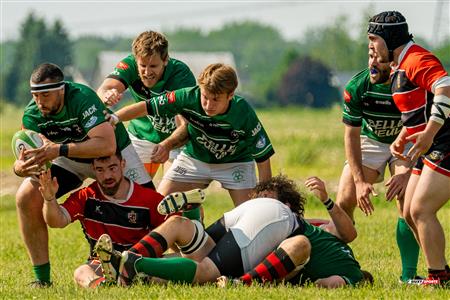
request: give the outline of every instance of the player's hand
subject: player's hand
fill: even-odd
[[[25,153],[26,156],[31,155],[33,156],[34,163],[38,164],[40,166],[44,165],[46,162],[51,161],[59,156],[59,150],[60,144],[55,143],[46,138],[43,134],[39,134],[42,139],[44,143],[40,148],[26,150]]]
[[[404,198],[405,193],[407,184],[408,183],[411,172],[407,172],[402,174],[397,174],[391,177],[385,185],[386,186],[388,187],[386,193],[386,200],[389,201],[393,200],[396,196],[398,200],[403,200]]]
[[[305,182],[305,186],[312,192],[320,199],[322,203],[326,202],[328,199],[328,193],[327,193],[325,184],[320,178],[313,176],[315,177],[309,177]]]
[[[15,174],[21,177],[33,176],[34,175],[38,176],[40,173],[40,167],[37,163],[36,165],[34,158],[25,155],[25,150],[24,148],[20,151],[18,159],[15,161],[14,166],[14,170]]]
[[[407,141],[411,141],[415,140],[414,144],[408,152],[406,156],[407,156],[410,161],[416,161],[419,157],[427,152],[431,146],[433,142],[433,138],[435,138],[430,134],[428,134],[424,131],[420,132],[418,132],[411,135],[407,137],[406,138]]]
[[[408,160],[406,156],[403,154],[405,149],[405,145],[406,143],[405,139],[398,137],[397,138],[390,146],[390,151],[393,156],[399,159],[404,160]]]
[[[55,198],[59,187],[56,176],[52,178],[50,169],[48,169],[48,170],[41,173],[39,177],[39,184],[40,182],[39,190],[44,199],[45,200],[49,201]]]
[[[166,148],[163,144],[159,143],[161,144],[157,144],[153,150],[150,157],[151,162],[156,163],[165,163],[169,158],[170,150]]]
[[[121,93],[116,89],[108,89],[104,94],[102,100],[106,106],[112,106],[118,103],[121,99],[123,94]]]
[[[363,211],[366,216],[371,215],[374,210],[374,207],[372,203],[370,198],[370,194],[377,196],[377,195],[372,185],[372,184],[363,181],[355,183],[357,202],[358,207]]]
[[[120,120],[117,115],[116,115],[113,113],[111,113],[106,110],[103,111],[105,118],[111,125],[115,130],[116,126],[120,121]]]

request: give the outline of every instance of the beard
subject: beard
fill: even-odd
[[[99,184],[101,188],[104,193],[105,194],[109,196],[114,196],[117,192],[123,179],[122,177],[121,179],[111,186],[107,181],[111,180],[109,179],[107,179],[100,183],[99,181]]]

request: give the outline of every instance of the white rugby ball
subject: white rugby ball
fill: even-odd
[[[12,139],[12,148],[15,158],[18,159],[21,151],[24,149],[26,150],[39,148],[44,144],[42,139],[37,132],[28,129],[24,129],[15,133]],[[48,170],[51,166],[51,162],[46,162],[46,164],[42,166],[42,170]],[[26,157],[27,160],[30,157]]]

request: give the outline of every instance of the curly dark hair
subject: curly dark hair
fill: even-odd
[[[268,192],[274,192],[276,195],[273,196],[281,202],[289,205],[292,211],[298,215],[298,216],[303,217],[304,211],[304,206],[306,202],[306,198],[298,191],[298,187],[293,180],[289,179],[284,175],[280,174],[266,181],[260,183],[256,186],[251,194],[251,198],[266,197]]]

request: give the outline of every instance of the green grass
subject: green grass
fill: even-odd
[[[50,253],[54,286],[44,290],[35,290],[25,287],[33,279],[30,262],[19,233],[13,195],[0,196],[0,299],[7,299],[162,299],[333,299],[448,299],[448,291],[429,288],[409,287],[397,284],[400,268],[400,260],[395,239],[395,231],[397,216],[395,204],[386,202],[382,196],[374,199],[376,209],[374,215],[365,218],[359,211],[356,215],[356,222],[359,236],[351,245],[357,258],[364,269],[370,270],[375,277],[375,286],[355,289],[347,288],[336,290],[325,290],[312,287],[292,287],[284,286],[217,289],[214,285],[195,287],[170,284],[166,286],[149,286],[137,285],[127,289],[114,287],[91,291],[82,290],[73,283],[72,275],[75,268],[84,262],[87,257],[89,248],[78,223],[72,224],[64,229],[50,229]],[[295,108],[264,110],[259,112],[260,117],[273,142],[276,152],[272,162],[274,173],[283,172],[300,183],[308,176],[317,175],[326,179],[333,197],[344,160],[344,155],[342,138],[343,132],[339,109],[317,111]],[[20,112],[7,106],[1,117],[0,149],[2,154],[0,172],[10,174],[11,164],[14,160],[10,148],[10,138],[20,126]],[[205,223],[209,224],[233,206],[225,191],[214,188],[207,191],[207,201],[205,205]],[[328,218],[326,209],[315,199],[308,197],[306,217]],[[447,238],[450,231],[450,208],[448,204],[439,213]],[[419,274],[425,274],[426,270],[422,255],[419,262]],[[376,188],[381,196],[383,188],[378,184]],[[446,258],[450,257],[448,246]]]

